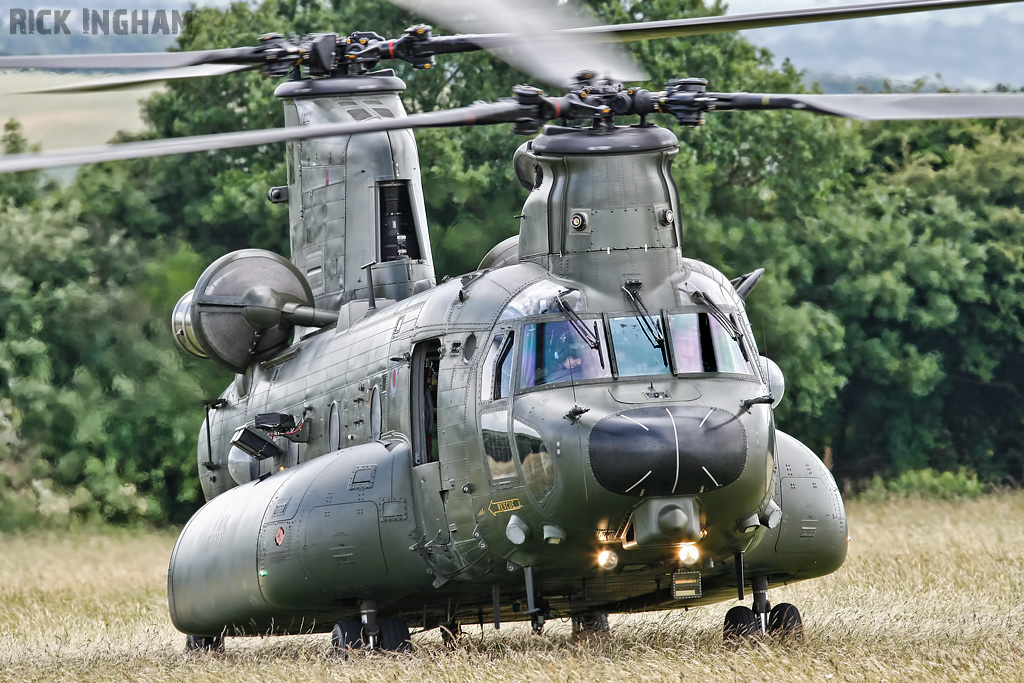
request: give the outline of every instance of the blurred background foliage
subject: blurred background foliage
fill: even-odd
[[[764,266],[768,272],[747,303],[763,351],[778,361],[788,380],[777,422],[828,459],[841,482],[873,493],[963,489],[973,495],[981,485],[1017,485],[1024,475],[1024,374],[1019,346],[1024,340],[1024,124],[1013,120],[859,124],[839,119],[778,113],[712,116],[702,128],[677,130],[682,146],[673,171],[680,189],[687,255],[709,261],[731,277]],[[195,450],[203,399],[218,395],[230,376],[177,350],[167,326],[170,309],[212,259],[250,245],[287,253],[286,209],[266,201],[267,188],[287,181],[281,148],[264,147],[83,167],[66,187],[33,172],[4,178],[0,191],[0,441],[0,530],[70,520],[180,524],[200,505]],[[491,246],[514,233],[525,192],[512,175],[511,156],[522,141],[498,129],[472,128],[417,132],[438,277],[471,271]],[[272,1],[195,10],[194,33],[179,37],[179,49],[193,50],[254,43],[260,33],[366,30],[394,36],[417,20],[378,0]],[[283,125],[281,106],[272,95],[276,83],[251,72],[209,80],[173,81],[142,104],[148,131],[121,140],[202,134]],[[801,74],[734,34],[638,43],[628,47],[658,83],[682,75],[707,76],[715,90],[801,91]],[[505,96],[528,77],[485,55],[448,56],[436,71],[398,70],[409,86],[404,100],[410,113]],[[635,1],[627,14],[619,0],[592,0],[580,3],[605,24],[721,12],[696,0]],[[31,147],[14,120],[4,127],[3,153],[23,152]]]

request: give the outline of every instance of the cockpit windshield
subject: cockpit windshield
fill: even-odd
[[[745,358],[738,339],[733,338],[728,330],[711,315],[702,312],[696,313],[673,314],[669,316],[669,326],[673,345],[674,357],[677,373],[723,372],[747,374],[754,374],[749,362]]]
[[[571,321],[559,321],[524,325],[523,332],[522,360],[520,368],[520,387],[525,388],[554,383],[611,377],[611,370],[606,355],[607,346],[603,328],[597,320],[582,322],[593,330],[596,344],[590,343],[581,336]]]
[[[668,357],[664,350],[664,340],[650,334],[647,330],[660,330],[661,322],[652,315],[643,320],[637,317],[616,317],[609,320],[614,353],[619,376],[626,377],[648,375],[670,374],[671,370],[668,364]]]

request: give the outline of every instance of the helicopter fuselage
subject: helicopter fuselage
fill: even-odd
[[[199,476],[208,502],[185,527],[171,556],[168,584],[172,621],[192,635],[287,633],[331,630],[337,621],[377,612],[427,627],[490,616],[499,621],[687,607],[726,600],[749,588],[762,595],[771,586],[830,573],[846,555],[846,518],[836,484],[815,454],[774,426],[773,410],[783,391],[777,366],[759,356],[743,302],[756,278],[738,288],[714,267],[683,256],[678,196],[669,170],[679,145],[671,131],[643,125],[586,129],[551,127],[519,148],[514,161],[517,178],[529,191],[515,244],[497,245],[475,272],[433,286],[415,145],[407,131],[298,143],[289,150],[291,184],[286,193],[292,228],[292,263],[256,249],[227,256],[212,265],[176,309],[175,328],[187,350],[204,353],[239,374],[209,408],[198,441]],[[396,94],[402,82],[387,74],[282,85],[290,124],[404,115]]]
[[[534,264],[520,264],[459,278],[370,314],[360,301],[349,306],[365,315],[348,327],[316,330],[230,386],[198,439],[203,488],[213,498],[182,532],[169,577],[172,615],[178,628],[188,633],[255,633],[329,630],[337,619],[358,613],[360,599],[376,598],[382,612],[402,615],[411,622],[448,623],[452,614],[492,610],[492,593],[498,585],[500,619],[525,618],[524,566],[535,572],[537,594],[558,612],[651,610],[716,602],[736,595],[736,553],[745,552],[745,571],[767,574],[774,585],[831,572],[845,559],[846,531],[841,499],[827,470],[799,443],[775,429],[769,404],[740,402],[769,392],[765,377],[718,326],[706,307],[692,305],[687,290],[714,291],[721,311],[739,324],[749,359],[754,346],[741,301],[721,274],[698,262],[686,261],[679,277],[650,293],[646,302],[657,328],[665,329],[666,356],[641,334],[636,310],[619,301],[552,275]],[[307,441],[285,441],[281,454],[259,461],[255,479],[238,487],[226,468],[234,431],[267,412],[303,416]],[[599,338],[590,365],[547,382],[537,378],[546,344],[572,330],[573,317]],[[672,597],[672,577],[681,570],[700,573],[700,591],[686,598]],[[681,545],[695,546],[700,558],[690,567],[678,559]],[[602,549],[617,553],[618,566],[603,570],[597,562]],[[574,317],[559,309],[571,290]],[[772,504],[783,513],[769,529]]]

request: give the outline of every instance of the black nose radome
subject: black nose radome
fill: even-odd
[[[746,436],[744,428],[736,416],[720,409],[694,406],[659,406],[629,410],[603,419],[593,429],[590,436],[590,459],[595,477],[602,486],[616,493],[639,496],[690,495],[721,488],[735,481],[742,472],[746,459]]]

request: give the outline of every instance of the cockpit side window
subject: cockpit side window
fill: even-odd
[[[524,325],[523,332],[522,357],[520,368],[520,387],[526,388],[548,384],[611,377],[611,371],[606,356],[607,345],[605,340],[603,327],[591,320],[581,322],[595,328],[596,348],[587,342],[577,331],[570,321],[560,321]]]
[[[658,342],[645,333],[641,320],[635,316],[610,318],[609,322],[617,369],[619,376],[624,377],[647,375],[670,374],[671,370],[667,362],[667,357],[660,346],[654,346]],[[655,317],[648,317],[648,329],[654,329],[661,324]],[[659,344],[665,345],[662,339]]]
[[[509,331],[499,352],[497,360],[497,367],[493,381],[494,396],[496,399],[509,397],[511,386],[513,356],[512,351],[514,344],[514,335],[512,331]]]
[[[510,395],[511,385],[514,338],[512,330],[505,333],[500,333],[494,336],[488,349],[480,372],[481,400],[488,401],[506,398]]]
[[[718,372],[726,372],[748,374],[753,374],[750,364],[745,360],[739,344],[717,320],[711,317],[710,322],[711,334]]]
[[[691,313],[673,314],[669,316],[669,327],[671,335],[676,372],[681,373],[720,372],[746,374],[753,374],[753,370],[743,355],[739,343],[721,323],[708,313]]]

